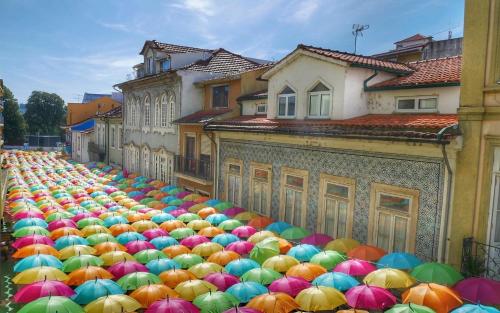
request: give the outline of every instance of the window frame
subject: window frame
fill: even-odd
[[[270,216],[271,211],[272,195],[272,176],[273,178],[272,164],[253,162],[253,160],[250,164],[249,188],[249,206],[250,210],[257,213],[254,208],[254,188],[255,170],[260,170],[268,172],[267,182],[267,186],[266,190],[267,194],[266,202],[267,202],[266,208],[264,214],[266,216]],[[262,214],[259,211],[258,214]]]
[[[286,84],[277,95],[276,110],[276,114],[277,118],[284,119],[292,119],[296,118],[297,114],[297,104],[298,102],[297,91],[288,84]],[[294,114],[292,115],[288,115],[289,107],[289,98],[292,98],[290,97],[295,97],[295,101]],[[280,115],[279,108],[280,98],[284,98],[286,99],[285,108],[285,115]],[[283,91],[288,88],[295,92],[293,93],[288,93],[284,94]]]
[[[144,145],[141,150],[141,157],[142,161],[140,163],[141,167],[140,171],[142,176],[150,177],[151,167],[151,152],[150,148],[146,145]]]
[[[116,149],[116,139],[115,137],[116,133],[116,129],[115,125],[110,125],[111,141],[111,145],[110,143],[111,148]]]
[[[298,192],[302,192],[301,207],[300,225],[294,225],[296,226],[305,227],[306,223],[306,216],[307,206],[308,194],[309,172],[306,170],[287,167],[281,167],[280,180],[280,200],[279,215],[279,219],[285,221],[285,214],[286,186],[287,188],[286,179],[288,175],[292,176],[299,177],[303,179],[303,185],[302,190],[298,190],[296,187],[290,186],[291,189]],[[292,220],[296,219],[295,218],[295,210],[292,211]]]
[[[424,96],[399,96],[395,97],[395,110],[396,112],[405,113],[433,113],[438,112],[439,102],[439,96],[435,95],[431,95],[427,96],[423,95]],[[424,100],[425,99],[436,99],[436,108],[434,109],[418,109],[420,100]],[[414,108],[412,109],[399,109],[399,101],[401,100],[414,100]]]
[[[258,103],[260,104],[256,104],[255,114],[257,115],[260,114],[267,114],[267,112],[268,108],[267,103]],[[259,107],[264,107],[264,111],[263,112],[259,112]]]
[[[308,103],[307,108],[307,117],[310,119],[326,119],[330,118],[333,110],[333,89],[325,83],[322,81],[318,81],[308,90],[307,95],[307,99]],[[319,107],[320,114],[318,115],[312,115],[310,114],[311,104],[311,96],[315,96],[316,95],[320,96],[320,100]],[[328,113],[327,115],[323,115],[321,114],[322,102],[322,95],[328,95],[330,99],[329,98],[328,109]],[[327,90],[329,91],[310,91],[313,89],[320,83],[329,89]]]
[[[333,184],[349,188],[348,189],[346,227],[346,238],[352,238],[352,231],[355,202],[356,180],[353,178],[332,175],[324,173],[320,173],[320,181],[318,199],[318,209],[316,231],[321,233],[325,233],[326,209],[326,201],[331,197],[326,195],[328,184]],[[335,196],[330,196],[333,198],[338,198]],[[336,201],[340,201],[339,197]]]
[[[228,194],[229,188],[229,176],[230,174],[229,169],[230,165],[236,165],[240,167],[240,171],[238,176],[239,184],[239,192],[237,197],[238,201],[238,203],[234,203],[234,201],[232,201],[235,206],[241,206],[242,204],[242,199],[243,177],[243,161],[238,159],[233,158],[229,158],[224,161],[224,172],[225,170],[224,177],[224,197],[226,201],[230,201],[229,198],[229,192]]]
[[[161,60],[160,61],[160,71],[162,72],[166,72],[170,70],[171,68],[171,59],[169,58],[165,58]],[[167,69],[164,68],[164,65],[167,61],[169,65]]]
[[[403,213],[388,209],[379,209],[379,202],[380,200],[379,195],[383,194],[393,196],[410,199],[409,210],[407,214],[409,224],[407,228],[405,250],[397,252],[406,252],[413,253],[415,252],[416,238],[415,234],[417,229],[419,205],[419,198],[420,192],[419,190],[396,186],[379,183],[372,183],[371,187],[370,196],[369,222],[368,227],[368,242],[372,245],[376,245],[378,228],[379,224],[378,220],[377,213],[381,211],[391,215],[392,218],[398,215],[403,215]],[[389,244],[390,248],[388,253],[392,252],[394,233],[389,239]],[[393,232],[393,228],[392,226],[391,232]]]
[[[230,86],[227,84],[221,84],[219,85],[213,85],[211,88],[211,100],[212,108],[216,109],[220,109],[229,108],[229,98]],[[226,103],[224,106],[216,106],[215,103],[215,89],[217,89],[218,88],[226,88],[227,93],[225,97]]]
[[[117,141],[116,141],[118,145],[118,150],[122,150],[123,146],[123,141],[122,143],[123,137],[123,125],[122,127],[121,125],[117,127],[118,131],[117,132]]]
[[[149,95],[146,95],[145,99],[144,100],[144,112],[143,127],[147,129],[147,128],[151,127],[151,101]]]

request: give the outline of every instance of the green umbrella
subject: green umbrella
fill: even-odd
[[[446,264],[439,263],[433,262],[424,263],[415,267],[411,273],[411,277],[412,276],[421,282],[434,283],[450,286],[463,279],[463,276],[451,266]]]
[[[239,304],[239,302],[236,297],[228,293],[218,291],[214,292],[210,292],[200,295],[193,300],[193,304],[197,306],[201,311],[201,313],[210,313],[223,312]]]
[[[274,281],[282,277],[282,274],[274,270],[267,268],[255,268],[248,271],[242,275],[240,279],[244,282],[251,281],[259,283],[265,285],[271,284]]]
[[[65,219],[74,217],[72,216],[74,215],[68,212],[56,212],[51,214],[44,220],[49,223],[56,220],[61,219]]]
[[[67,273],[86,266],[88,265],[93,266],[100,266],[104,264],[104,262],[98,257],[91,255],[81,255],[77,256],[73,256],[63,262],[63,265],[62,270]]]
[[[116,238],[110,234],[104,233],[98,233],[91,235],[86,238],[90,245],[95,245],[106,242],[113,242],[117,243],[118,242]]]
[[[125,195],[126,197],[126,193],[122,191],[116,191],[110,194],[110,196],[114,198],[115,197]]]
[[[196,233],[193,229],[185,227],[181,227],[183,228],[179,228],[172,230],[169,234],[170,236],[177,240],[183,239],[189,236],[195,235]]]
[[[300,240],[310,235],[309,231],[301,227],[292,227],[283,231],[280,235],[283,238],[289,240]]]
[[[159,277],[154,274],[147,272],[135,272],[126,275],[120,278],[117,283],[124,291],[133,290],[137,289],[142,286],[152,284],[160,284],[162,283]]]
[[[177,206],[182,204],[184,202],[180,199],[174,199],[170,201],[169,200],[168,205],[172,206],[171,205]]]
[[[320,265],[329,271],[333,269],[336,265],[348,259],[347,258],[344,254],[334,251],[326,250],[328,251],[323,251],[316,254],[310,259],[310,263],[312,263]]]
[[[204,262],[204,259],[200,256],[196,254],[182,254],[173,258],[173,262],[174,261],[181,265],[182,268],[185,269],[189,268],[194,265]]]
[[[261,264],[270,257],[275,256],[280,254],[279,243],[278,238],[267,238],[262,241],[256,244],[250,253],[250,258],[260,263]]]
[[[67,313],[84,313],[82,307],[66,297],[58,296],[50,296],[48,297],[43,297],[36,300],[28,303],[21,308],[18,313]]]
[[[13,233],[13,236],[17,238],[35,234],[38,235],[49,236],[50,232],[46,229],[40,226],[26,226],[28,227],[24,227],[17,230]]]
[[[141,209],[147,208],[147,206],[143,204],[139,204],[132,206],[130,209],[130,210],[137,211]]]
[[[231,202],[225,201],[226,202],[221,202],[215,205],[214,208],[220,211],[228,209],[234,207],[234,206]]]
[[[245,225],[240,221],[235,219],[231,219],[221,222],[218,226],[218,227],[225,231],[231,231],[240,226],[241,226]]]
[[[185,213],[178,216],[177,219],[185,223],[188,223],[194,220],[202,220],[202,218],[198,215],[194,213]]]
[[[133,255],[136,260],[137,261],[143,264],[145,264],[152,260],[160,259],[164,259],[168,257],[161,251],[154,249],[146,249],[141,251],[140,251]]]
[[[395,305],[390,309],[384,312],[388,313],[435,313],[435,311],[425,306],[409,303],[407,304],[397,304]]]
[[[92,225],[99,225],[104,226],[104,224],[103,220],[100,219],[95,217],[87,217],[89,218],[85,218],[78,221],[77,224],[78,228],[81,229],[87,226]]]
[[[146,205],[151,202],[154,201],[155,201],[155,199],[150,197],[146,197],[148,198],[145,198],[141,200],[140,199],[140,203]]]

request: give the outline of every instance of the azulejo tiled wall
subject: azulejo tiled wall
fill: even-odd
[[[443,196],[444,174],[444,163],[439,159],[407,157],[398,155],[386,154],[362,153],[345,150],[323,149],[313,149],[301,146],[290,146],[264,142],[236,141],[225,140],[220,143],[219,195],[223,193],[225,174],[223,165],[226,158],[235,158],[243,161],[242,207],[249,207],[249,169],[251,161],[272,164],[273,175],[272,186],[272,205],[271,214],[273,218],[278,219],[280,191],[280,181],[281,167],[285,166],[309,171],[309,193],[307,201],[307,228],[312,231],[316,229],[318,201],[319,177],[321,173],[354,178],[356,182],[355,207],[353,226],[353,238],[366,243],[368,236],[368,222],[371,184],[375,182],[420,190],[416,243],[416,254],[426,260],[431,260],[437,258],[437,253]]]

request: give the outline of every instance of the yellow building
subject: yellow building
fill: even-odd
[[[0,79],[0,114],[3,110],[3,101],[2,103],[4,91],[3,90],[3,81],[4,80]],[[3,116],[2,114],[0,121],[0,147],[3,146],[3,135],[4,121]]]
[[[465,8],[462,85],[460,98],[459,121],[463,136],[463,149],[457,154],[457,167],[455,175],[454,201],[448,234],[449,238],[449,263],[459,267],[463,253],[466,257],[465,261],[472,261],[466,256],[477,256],[475,264],[484,267],[488,276],[500,279],[500,273],[500,76],[500,0],[466,0]],[[463,270],[470,270],[467,265],[471,262],[464,262]]]

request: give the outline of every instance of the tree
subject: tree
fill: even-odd
[[[3,110],[4,122],[4,139],[6,144],[11,145],[21,145],[24,143],[26,132],[26,125],[23,117],[19,110],[19,106],[17,101],[12,93],[8,88],[4,86],[4,94],[3,98],[4,100],[3,104],[4,106]]]
[[[27,102],[27,109],[24,115],[24,117],[28,126],[28,130],[30,134],[50,135],[62,135],[63,133],[61,126],[65,124],[66,109],[64,105],[64,101],[61,97],[54,93],[50,93],[39,91],[33,91]]]

